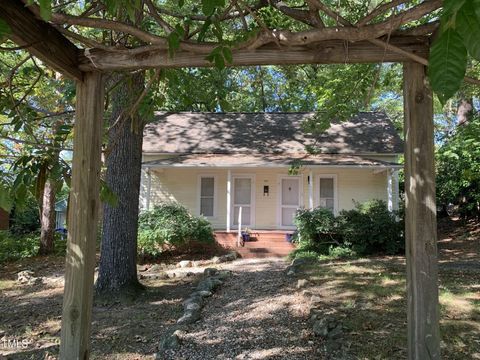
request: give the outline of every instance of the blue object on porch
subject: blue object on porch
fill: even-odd
[[[246,241],[250,241],[250,234],[247,232],[243,232],[241,233],[243,241],[248,242]]]
[[[286,233],[285,236],[286,241],[290,243],[292,242],[294,234],[292,233]]]

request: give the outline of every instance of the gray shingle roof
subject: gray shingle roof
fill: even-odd
[[[157,113],[155,122],[147,125],[144,132],[143,153],[201,154],[224,153],[290,154],[305,153],[305,145],[316,142],[322,153],[363,154],[394,154],[403,152],[403,143],[390,120],[383,112],[362,112],[348,121],[342,122],[334,122],[326,132],[316,137],[304,133],[299,126],[303,120],[313,115],[313,113],[193,113],[182,112],[178,113]]]

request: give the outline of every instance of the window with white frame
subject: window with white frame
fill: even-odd
[[[215,208],[215,177],[211,176],[200,176],[200,214],[207,217],[213,217]]]
[[[333,212],[337,211],[336,210],[336,180],[334,176],[321,176],[319,179],[319,205],[320,207],[329,209]]]

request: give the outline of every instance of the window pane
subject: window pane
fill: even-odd
[[[326,208],[332,210],[333,212],[334,208],[334,200],[333,198],[331,199],[326,199],[326,206],[325,206]]]
[[[201,196],[214,196],[214,178],[212,177],[202,177],[201,180]]]
[[[247,226],[251,225],[251,214],[250,207],[248,206],[242,206],[242,221],[241,219],[242,224],[242,228],[246,226]],[[238,226],[239,207],[240,209],[239,205],[234,207],[233,216],[233,224]]]
[[[282,204],[285,205],[299,205],[299,180],[297,179],[282,179]]]
[[[200,203],[200,213],[204,216],[210,216],[210,217],[214,216],[214,201],[213,197],[210,197],[206,198],[201,198]]]
[[[332,178],[320,178],[320,198],[333,198],[334,196],[334,179]]]
[[[282,225],[285,226],[293,226],[293,220],[296,210],[297,209],[291,208],[282,208]]]
[[[251,179],[247,178],[236,178],[234,181],[234,204],[250,204],[251,202]]]

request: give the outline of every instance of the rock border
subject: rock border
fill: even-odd
[[[207,298],[211,297],[216,290],[223,284],[226,279],[233,275],[231,270],[219,270],[215,268],[206,268],[203,273],[204,277],[197,285],[192,293],[183,301],[182,305],[184,310],[182,316],[177,321],[175,325],[165,332],[160,341],[158,347],[158,351],[155,355],[155,359],[159,360],[164,358],[164,353],[169,350],[174,350],[180,347],[181,343],[181,339],[186,333],[188,326],[200,320],[201,318],[201,311],[205,304]]]

